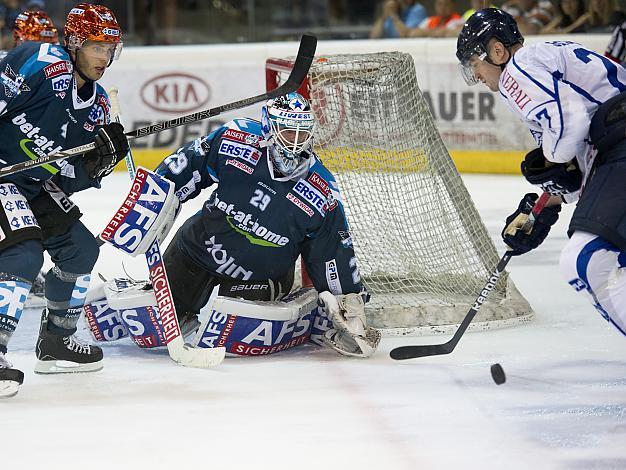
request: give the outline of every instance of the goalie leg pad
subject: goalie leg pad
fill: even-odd
[[[136,345],[141,348],[153,348],[162,346],[166,346],[166,344],[157,308],[153,306],[144,306],[120,311],[121,322],[127,329],[131,338]]]
[[[209,304],[209,314],[201,324],[193,344],[200,347],[210,348],[223,346],[230,355],[255,356],[271,354],[291,348],[307,342],[311,333],[312,319],[317,313],[317,294],[314,289],[300,289],[280,301],[253,301],[217,296]]]
[[[131,186],[131,190],[120,208],[100,235],[102,239],[117,248],[133,256],[145,253],[156,238],[160,243],[165,239],[175,220],[180,208],[180,202],[175,193],[174,184],[157,174],[143,168],[139,167]]]
[[[87,301],[83,308],[86,323],[92,336],[95,341],[115,341],[130,335],[127,328],[122,322],[119,312],[111,307],[103,294],[100,298],[95,298]]]
[[[100,341],[114,341],[128,336],[141,348],[154,348],[166,345],[163,335],[154,293],[147,282],[118,278],[107,282],[90,291],[88,296],[91,300],[84,307],[86,321],[95,340]]]

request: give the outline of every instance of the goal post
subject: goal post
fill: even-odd
[[[333,55],[316,58],[299,92],[310,100],[317,121],[314,142],[316,152],[338,181],[362,278],[372,298],[365,308],[371,326],[382,329],[387,334],[422,334],[453,331],[465,315],[499,259],[497,251],[441,138],[425,99],[418,85],[413,59],[409,54],[397,52]],[[506,274],[478,313],[473,329],[501,327],[528,321],[533,317],[532,309]],[[266,62],[266,80],[268,90],[275,88],[287,77],[293,63],[292,59],[271,59]]]

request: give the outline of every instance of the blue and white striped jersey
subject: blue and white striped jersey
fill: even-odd
[[[564,163],[576,158],[585,177],[590,169],[594,155],[588,138],[591,119],[599,105],[626,89],[626,69],[600,54],[589,50],[579,44],[568,41],[552,41],[525,46],[518,50],[506,66],[500,78],[499,86],[500,94],[508,106],[527,126],[548,160],[557,163]]]

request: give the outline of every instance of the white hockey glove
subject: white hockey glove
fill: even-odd
[[[379,331],[366,325],[363,297],[359,294],[349,294],[335,296],[327,290],[319,294],[319,301],[326,314],[333,324],[333,328],[328,330],[322,338],[325,344],[339,353],[346,356],[366,358],[372,356],[376,350],[380,341],[381,335]]]

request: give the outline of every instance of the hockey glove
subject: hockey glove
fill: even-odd
[[[354,293],[335,296],[327,290],[319,294],[318,304],[323,311],[325,316],[331,320],[333,327],[325,332],[321,341],[340,354],[347,356],[366,358],[372,356],[376,350],[381,338],[381,333],[377,330],[367,326],[364,308],[364,300],[361,294]]]
[[[551,163],[546,160],[544,156],[541,148],[536,148],[527,154],[521,165],[521,171],[525,178],[532,184],[539,187],[544,191],[552,195],[561,196],[568,194],[574,193],[579,190],[582,184],[582,174],[574,158],[571,162],[561,164]]]
[[[110,174],[113,170],[116,164],[125,157],[129,149],[129,144],[122,125],[116,122],[102,126],[99,130],[95,138],[95,149],[88,152],[84,155],[84,162],[87,173],[90,178],[101,178]]]
[[[511,254],[515,256],[523,254],[539,246],[547,236],[550,230],[551,226],[555,224],[558,219],[561,205],[546,207],[536,217],[534,223],[530,231],[524,231],[522,228],[528,219],[538,195],[533,193],[528,193],[522,199],[517,209],[514,213],[507,217],[504,228],[502,232],[502,239],[511,249]]]

